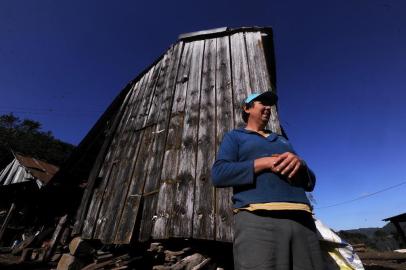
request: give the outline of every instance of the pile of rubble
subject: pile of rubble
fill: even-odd
[[[106,246],[102,245],[97,249],[93,246],[98,244],[84,241],[78,237],[73,239],[69,245],[69,253],[63,254],[57,266],[56,270],[71,270],[82,269],[87,270],[110,269],[143,269],[166,270],[190,270],[211,269],[216,270],[232,268],[232,249],[230,244],[199,241],[179,240],[169,240],[164,242],[140,243],[136,245],[114,246]]]
[[[361,259],[363,263],[366,270],[402,270],[406,269],[406,254],[402,253],[394,252],[390,251],[384,252],[370,251],[366,251],[358,254]]]
[[[0,248],[0,269],[24,269],[29,266],[33,269],[37,266],[40,267],[46,267],[43,269],[48,269],[57,263],[66,249],[67,251],[70,235],[70,227],[66,226],[67,216],[65,215],[59,219],[59,221],[56,227],[48,227],[44,226],[40,229],[36,231],[29,231],[23,232],[19,238],[21,240],[15,240],[13,245]]]

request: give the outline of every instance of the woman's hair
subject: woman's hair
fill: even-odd
[[[252,101],[248,103],[243,102],[242,107],[242,118],[245,123],[247,123],[249,116],[249,114],[245,112],[244,108],[245,109],[248,109],[253,107],[254,105],[254,101]]]

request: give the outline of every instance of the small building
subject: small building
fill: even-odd
[[[56,166],[41,160],[36,159],[32,157],[22,155],[17,153],[13,153],[15,159],[5,167],[0,173],[0,243],[7,246],[11,244],[10,241],[14,239],[20,232],[25,230],[24,225],[32,223],[41,215],[36,212],[41,198],[40,190],[47,185],[53,176],[58,172],[59,168]],[[5,234],[8,229],[7,236]]]
[[[396,228],[398,233],[402,240],[404,245],[406,246],[406,237],[405,233],[400,224],[401,223],[406,223],[406,213],[402,213],[404,214],[401,214],[383,219],[383,221],[391,222],[395,227]]]
[[[0,185],[8,185],[25,182],[34,182],[40,188],[47,184],[50,180],[56,173],[59,169],[58,167],[47,162],[30,157],[21,155],[22,154],[13,153],[15,159],[5,167],[0,173]]]
[[[85,239],[98,239],[107,244],[127,244],[133,241],[146,241],[150,239],[166,239],[174,237],[213,240],[225,242],[232,242],[231,188],[215,189],[211,182],[211,168],[220,142],[225,132],[244,124],[240,112],[243,99],[251,92],[276,91],[272,28],[245,27],[235,29],[223,28],[184,34],[161,56],[133,80],[122,91],[96,125],[107,129],[92,129],[86,140],[95,141],[92,137],[103,135],[103,143],[93,164],[76,218],[73,234],[80,235]],[[273,105],[269,129],[279,134],[283,132],[278,120],[277,107]],[[84,147],[79,146],[78,152]]]

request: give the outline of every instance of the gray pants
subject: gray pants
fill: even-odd
[[[319,270],[323,269],[323,265],[319,243],[317,237],[315,225],[311,214],[304,211],[257,211],[253,212],[241,211],[234,215],[234,241],[233,246],[235,270],[255,269],[280,270]]]

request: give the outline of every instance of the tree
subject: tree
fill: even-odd
[[[15,128],[19,123],[20,122],[19,118],[15,116],[11,113],[3,115],[0,116],[0,127],[6,128],[9,129]]]
[[[25,119],[22,121],[11,113],[0,116],[0,170],[4,168],[13,158],[10,150],[23,154],[47,161],[48,162],[57,165],[61,165],[68,157],[73,150],[74,146],[54,138],[51,131],[42,131],[40,122],[30,119]]]
[[[19,130],[29,133],[40,132],[41,128],[41,123],[28,119],[24,119],[18,127]]]

